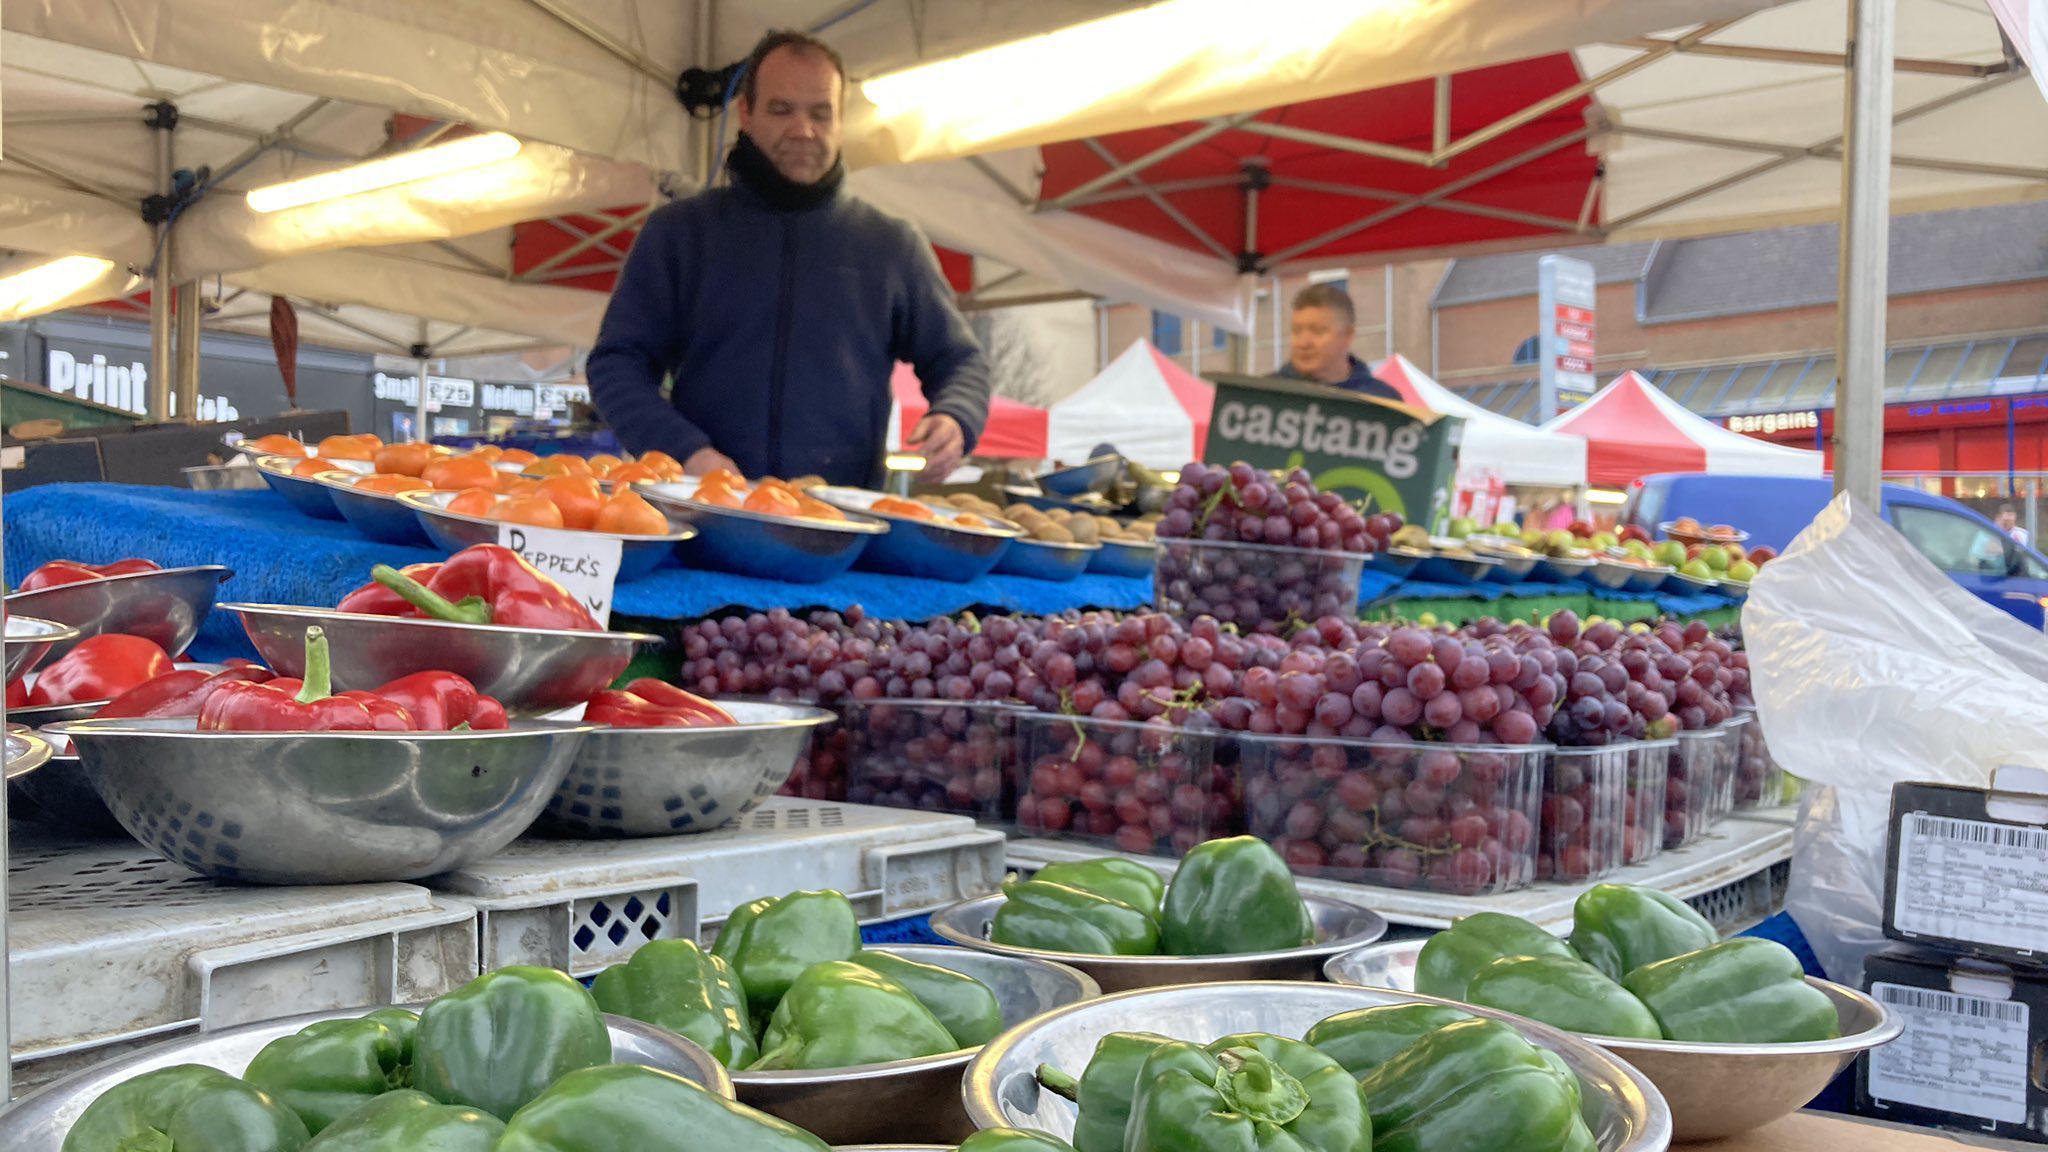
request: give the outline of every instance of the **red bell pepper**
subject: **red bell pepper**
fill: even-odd
[[[337,610],[345,613],[409,617],[417,617],[421,614],[412,604],[383,584],[373,580],[349,592],[337,605]],[[406,576],[423,583],[429,583],[442,567],[439,563],[409,565],[400,571]]]
[[[332,694],[330,653],[323,629],[316,626],[306,631],[305,677],[301,682],[284,677],[264,683],[232,683],[219,686],[202,704],[198,725],[201,730],[289,732],[328,731],[404,731],[412,729],[410,715],[401,707],[367,693]]]
[[[424,671],[386,683],[375,690],[375,695],[402,707],[409,713],[414,727],[421,731],[448,731],[464,725],[473,730],[504,729],[507,725],[506,712],[499,701],[478,691],[470,681],[458,674],[442,671]]]
[[[731,725],[735,720],[715,703],[657,679],[643,678],[629,683],[625,688],[600,692],[589,701],[584,716],[586,722],[617,727],[705,727]]]
[[[571,592],[534,568],[516,552],[498,545],[477,544],[454,555],[425,583],[382,564],[373,569],[372,577],[430,618],[453,622],[564,630],[602,630],[594,616]]]
[[[159,565],[146,559],[130,558],[99,566],[68,560],[57,560],[46,563],[31,572],[22,582],[17,591],[24,592],[68,584],[84,582],[140,572],[161,570]]]
[[[33,707],[110,700],[147,681],[175,670],[171,658],[156,642],[141,637],[115,633],[107,633],[85,639],[64,656],[41,671],[28,693],[27,706]]]
[[[8,681],[5,687],[5,705],[7,709],[11,710],[28,706],[28,689],[24,680],[18,678]]]
[[[120,695],[96,714],[102,718],[186,717],[199,715],[206,700],[221,686],[232,683],[266,683],[275,678],[269,670],[246,662],[238,662],[216,674],[196,669],[179,669],[151,679]]]

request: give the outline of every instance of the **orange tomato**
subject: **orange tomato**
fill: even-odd
[[[594,474],[589,462],[581,457],[570,455],[554,455],[529,464],[524,471],[525,475],[538,478],[556,475],[577,475],[588,476]]]
[[[961,514],[953,518],[953,523],[957,526],[982,528],[989,527],[988,522],[981,517],[971,514]]]
[[[501,450],[499,461],[504,462],[526,464],[532,464],[539,459],[535,454],[527,450],[514,448]]]
[[[466,455],[483,459],[494,463],[503,457],[503,449],[495,445],[485,444],[471,449]]]
[[[886,496],[875,501],[871,506],[872,510],[878,514],[898,516],[911,519],[928,521],[936,519],[936,514],[922,503]]]
[[[562,475],[550,477],[538,482],[536,488],[537,494],[552,501],[560,511],[564,526],[572,529],[587,530],[593,527],[605,498],[594,478]]]
[[[414,476],[421,476],[427,465],[435,460],[438,454],[432,445],[418,443],[407,443],[386,446],[376,450],[371,457],[376,473]]]
[[[279,434],[270,434],[259,438],[247,445],[249,449],[261,454],[280,455],[295,457],[307,457],[314,454],[304,443],[291,437]]]
[[[636,482],[653,482],[662,479],[661,475],[642,463],[623,463],[610,470],[603,478],[616,485],[624,485]]]
[[[499,501],[498,494],[486,488],[470,488],[462,491],[445,506],[448,511],[456,514],[488,519],[492,518]]]
[[[745,477],[731,469],[720,467],[703,474],[700,484],[719,484],[733,489],[744,490],[748,486]]]
[[[619,457],[610,454],[600,453],[589,457],[587,461],[592,474],[600,478],[605,478],[613,468],[618,467],[622,462]]]
[[[563,517],[558,507],[550,500],[538,494],[507,499],[500,505],[496,518],[504,522],[551,528],[561,528],[565,526]]]
[[[291,475],[301,477],[310,477],[322,472],[339,470],[337,466],[330,461],[322,458],[315,457],[303,460],[292,467]]]
[[[766,514],[793,517],[800,517],[803,512],[796,496],[783,486],[771,481],[762,481],[745,500],[741,506],[746,510]]]
[[[354,436],[329,436],[320,441],[315,451],[315,455],[332,460],[343,460],[370,461],[373,457],[377,446],[365,444]]]
[[[718,507],[741,508],[746,499],[742,491],[721,483],[702,483],[696,491],[695,498],[698,502]]]
[[[624,535],[665,535],[671,531],[666,517],[632,489],[623,489],[609,498],[599,510],[594,526],[596,531]]]
[[[681,474],[682,464],[669,454],[658,450],[652,450],[641,455],[638,462],[664,475]]]
[[[523,476],[514,476],[501,473],[501,477],[498,490],[502,496],[523,496],[535,494],[539,489],[543,481]]]
[[[848,519],[840,509],[825,503],[803,492],[795,492],[794,497],[798,506],[800,515],[805,518],[839,521]]]
[[[429,490],[432,486],[418,477],[402,474],[379,473],[359,478],[352,485],[356,490],[391,495],[410,491]]]
[[[489,462],[474,456],[463,456],[433,461],[425,466],[421,477],[437,490],[459,490],[477,488],[495,491],[499,484],[499,474]]]

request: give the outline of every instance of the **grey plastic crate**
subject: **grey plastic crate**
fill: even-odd
[[[497,855],[424,883],[478,909],[481,969],[492,970],[514,964],[547,964],[586,976],[624,959],[650,939],[700,937],[747,901],[800,889],[836,889],[849,896],[863,920],[893,919],[996,890],[1003,876],[1005,842],[1001,833],[980,829],[967,817],[778,797],[732,825],[708,834],[636,840],[588,841],[524,838]]]

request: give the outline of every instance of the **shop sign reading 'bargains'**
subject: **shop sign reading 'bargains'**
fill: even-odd
[[[1239,460],[1267,469],[1308,468],[1321,488],[1337,491],[1351,499],[1369,498],[1371,511],[1394,511],[1414,523],[1430,524],[1445,512],[1462,420],[1310,384],[1274,379],[1219,375],[1210,378],[1217,390],[1203,461],[1226,464]]]

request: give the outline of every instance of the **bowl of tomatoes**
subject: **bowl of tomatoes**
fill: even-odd
[[[813,497],[840,510],[881,519],[888,525],[889,532],[872,540],[856,560],[856,567],[880,572],[965,583],[986,576],[1024,531],[1008,520],[863,489],[821,486],[810,491]]]
[[[694,565],[794,583],[816,583],[836,577],[850,568],[870,542],[889,532],[891,526],[881,519],[832,506],[789,482],[770,477],[751,482],[728,469],[718,469],[701,477],[636,483],[634,487],[672,518],[695,529],[698,535],[681,546],[686,559]]]
[[[406,492],[400,498],[435,545],[452,553],[479,543],[499,543],[501,527],[510,524],[569,530],[620,541],[619,580],[633,580],[648,574],[674,554],[677,545],[697,534],[693,526],[672,520],[629,487],[606,493],[589,478],[562,477],[563,483],[541,482],[534,491],[508,494],[480,487],[457,491],[435,490]]]

